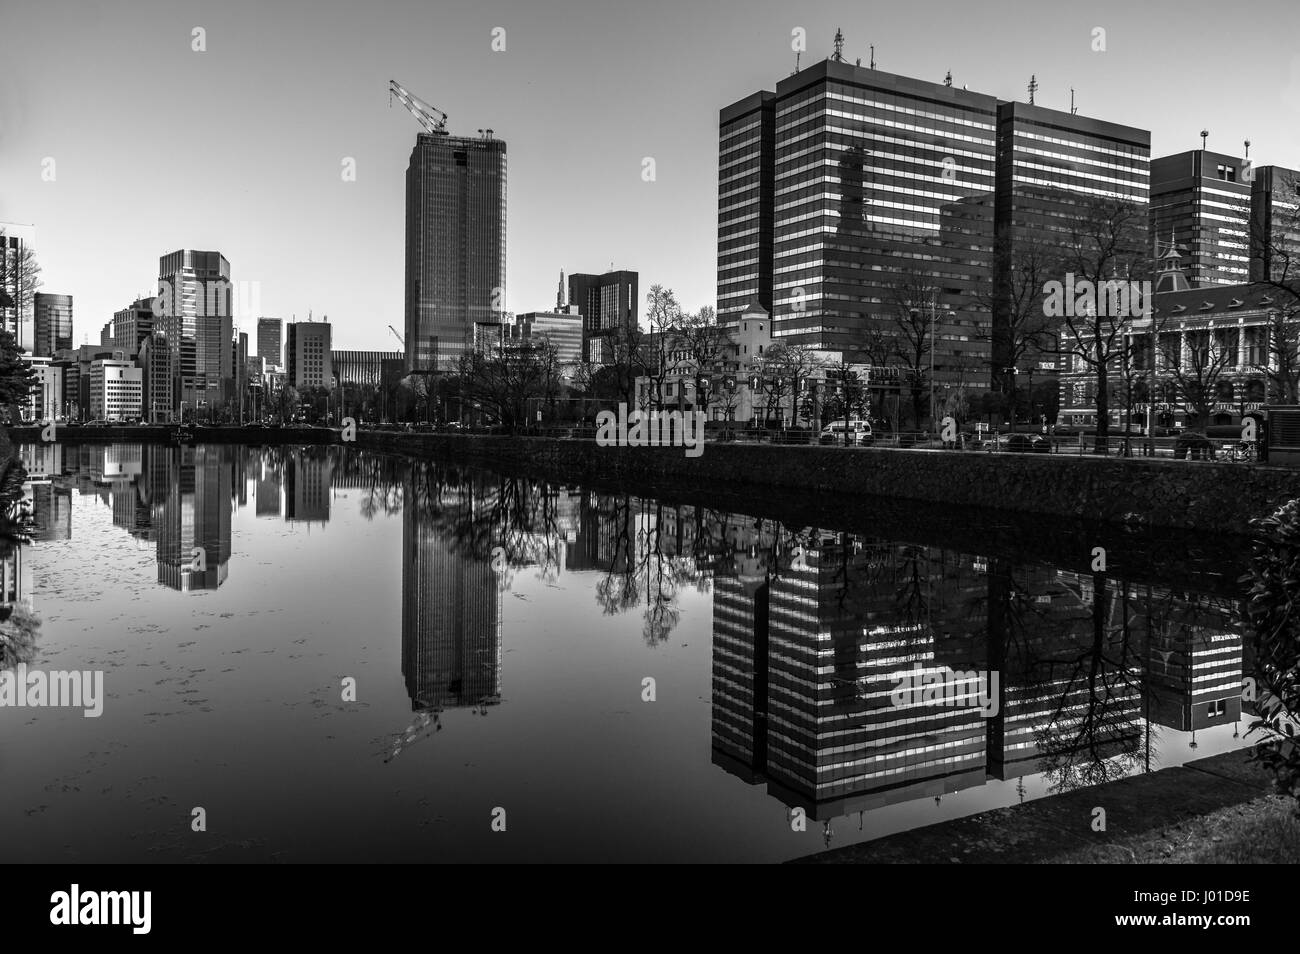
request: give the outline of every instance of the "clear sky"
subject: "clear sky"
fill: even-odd
[[[404,172],[419,126],[386,92],[390,77],[450,114],[449,131],[468,136],[487,126],[508,143],[508,310],[519,312],[552,306],[559,272],[638,269],[643,292],[656,282],[672,287],[688,309],[715,303],[717,110],[791,72],[791,30],[807,30],[805,65],[828,56],[837,26],[846,34],[845,57],[866,62],[873,42],[878,69],[939,81],[950,68],[956,84],[1008,99],[1025,99],[1030,74],[1037,74],[1038,104],[1067,109],[1073,85],[1081,114],[1152,129],[1153,156],[1199,147],[1203,126],[1211,149],[1235,154],[1249,137],[1255,162],[1300,167],[1300,11],[1294,0],[1139,0],[866,3],[774,0],[368,0],[103,0],[5,0],[0,10],[0,221],[35,224],[46,291],[74,294],[76,343],[97,341],[100,326],[139,293],[155,293],[158,256],[181,247],[220,250],[231,260],[233,280],[259,283],[262,313],[283,318],[329,315],[337,348],[397,349],[385,326],[403,327]],[[642,181],[642,157],[655,158],[657,180]],[[356,182],[341,180],[343,158],[356,159]],[[206,30],[206,53],[191,50],[194,27]],[[1094,27],[1106,29],[1106,52],[1092,51]],[[495,28],[504,28],[505,51],[492,51]]]

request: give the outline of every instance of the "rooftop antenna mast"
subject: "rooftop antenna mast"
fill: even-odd
[[[1200,134],[1202,141],[1202,151],[1205,151],[1206,147],[1207,140],[1209,134],[1207,129],[1203,129]]]
[[[870,53],[869,68],[873,70],[876,68],[876,62],[874,58],[874,44],[869,45]]]
[[[1077,114],[1077,108],[1075,105],[1075,88],[1071,87],[1071,114],[1073,115]]]
[[[1028,85],[1029,99],[1029,104],[1032,105],[1035,103],[1035,94],[1038,87],[1036,79],[1036,75],[1031,75],[1031,79]]]
[[[953,79],[951,71],[949,69],[945,77],[944,83],[945,87],[951,88],[953,84]]]
[[[842,62],[843,58],[842,51],[844,43],[844,35],[838,27],[834,39],[834,52],[831,59],[836,62]]]

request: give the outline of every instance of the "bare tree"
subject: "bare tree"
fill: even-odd
[[[0,326],[11,324],[16,340],[23,323],[23,316],[31,314],[33,306],[35,293],[43,286],[40,278],[41,268],[31,247],[24,242],[16,249],[10,249],[4,228],[0,228]]]
[[[655,283],[646,296],[647,308],[646,313],[649,335],[643,347],[643,358],[645,374],[651,381],[650,403],[653,409],[662,409],[664,402],[664,383],[676,366],[675,352],[679,349],[678,339],[683,317],[682,309],[672,290]]]
[[[996,243],[994,251],[994,278],[986,294],[976,296],[976,301],[988,308],[992,316],[991,322],[976,334],[979,339],[990,342],[993,381],[1003,380],[1009,398],[1012,430],[1016,420],[1016,373],[1006,369],[1019,369],[1022,363],[1044,353],[1056,354],[1058,321],[1048,316],[1044,307],[1044,288],[1060,271],[1058,254],[1051,246],[1019,236],[1004,236]]]
[[[933,322],[937,320],[939,290],[932,278],[918,269],[906,270],[903,278],[890,286],[887,303],[891,322],[888,334],[890,355],[908,378],[915,427],[920,428],[926,410],[927,388],[930,383],[931,354],[934,336]]]
[[[1063,349],[1089,369],[1094,378],[1097,403],[1097,434],[1094,451],[1105,454],[1110,421],[1111,373],[1119,367],[1125,346],[1125,333],[1132,315],[1114,313],[1124,309],[1114,307],[1119,295],[1115,292],[1122,282],[1149,281],[1151,264],[1147,251],[1147,209],[1122,198],[1098,197],[1080,202],[1069,240],[1061,246],[1059,260],[1066,277],[1072,275],[1076,286],[1092,291],[1092,302],[1067,301],[1060,317]]]
[[[1188,330],[1185,334],[1187,347],[1183,349],[1178,341],[1164,349],[1165,367],[1167,378],[1178,401],[1196,416],[1199,427],[1208,424],[1217,398],[1219,381],[1224,372],[1235,362],[1236,347],[1228,347],[1209,329]]]

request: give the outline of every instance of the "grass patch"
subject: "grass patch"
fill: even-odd
[[[1049,859],[1044,863],[1065,864],[1294,864],[1300,861],[1300,821],[1295,814],[1292,801],[1278,796],[1268,796],[1191,819],[1178,825]]]

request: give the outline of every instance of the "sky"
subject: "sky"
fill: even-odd
[[[1218,2],[1012,0],[897,4],[772,0],[369,0],[363,3],[334,0],[5,0],[0,12],[0,221],[34,225],[45,291],[74,295],[75,343],[97,342],[100,327],[135,297],[155,294],[159,256],[182,247],[221,251],[261,314],[285,319],[330,318],[335,348],[399,350],[387,326],[403,327],[404,172],[420,126],[386,91],[390,78],[450,115],[449,132],[472,136],[487,127],[508,144],[506,310],[522,312],[552,307],[560,272],[637,269],[643,293],[656,283],[671,287],[688,310],[716,303],[717,111],[793,71],[792,30],[806,30],[805,66],[829,56],[836,28],[843,28],[846,59],[874,57],[880,70],[939,81],[951,69],[956,84],[1006,99],[1024,100],[1031,73],[1038,78],[1037,104],[1068,110],[1073,86],[1080,114],[1152,130],[1152,157],[1199,147],[1202,127],[1210,149],[1235,155],[1248,138],[1254,163],[1300,167],[1300,9],[1293,0]],[[641,177],[645,157],[654,158],[655,180]],[[346,159],[355,160],[356,181],[343,181]],[[206,50],[194,51],[194,28],[202,28]],[[1105,51],[1093,50],[1097,27],[1105,30]]]

